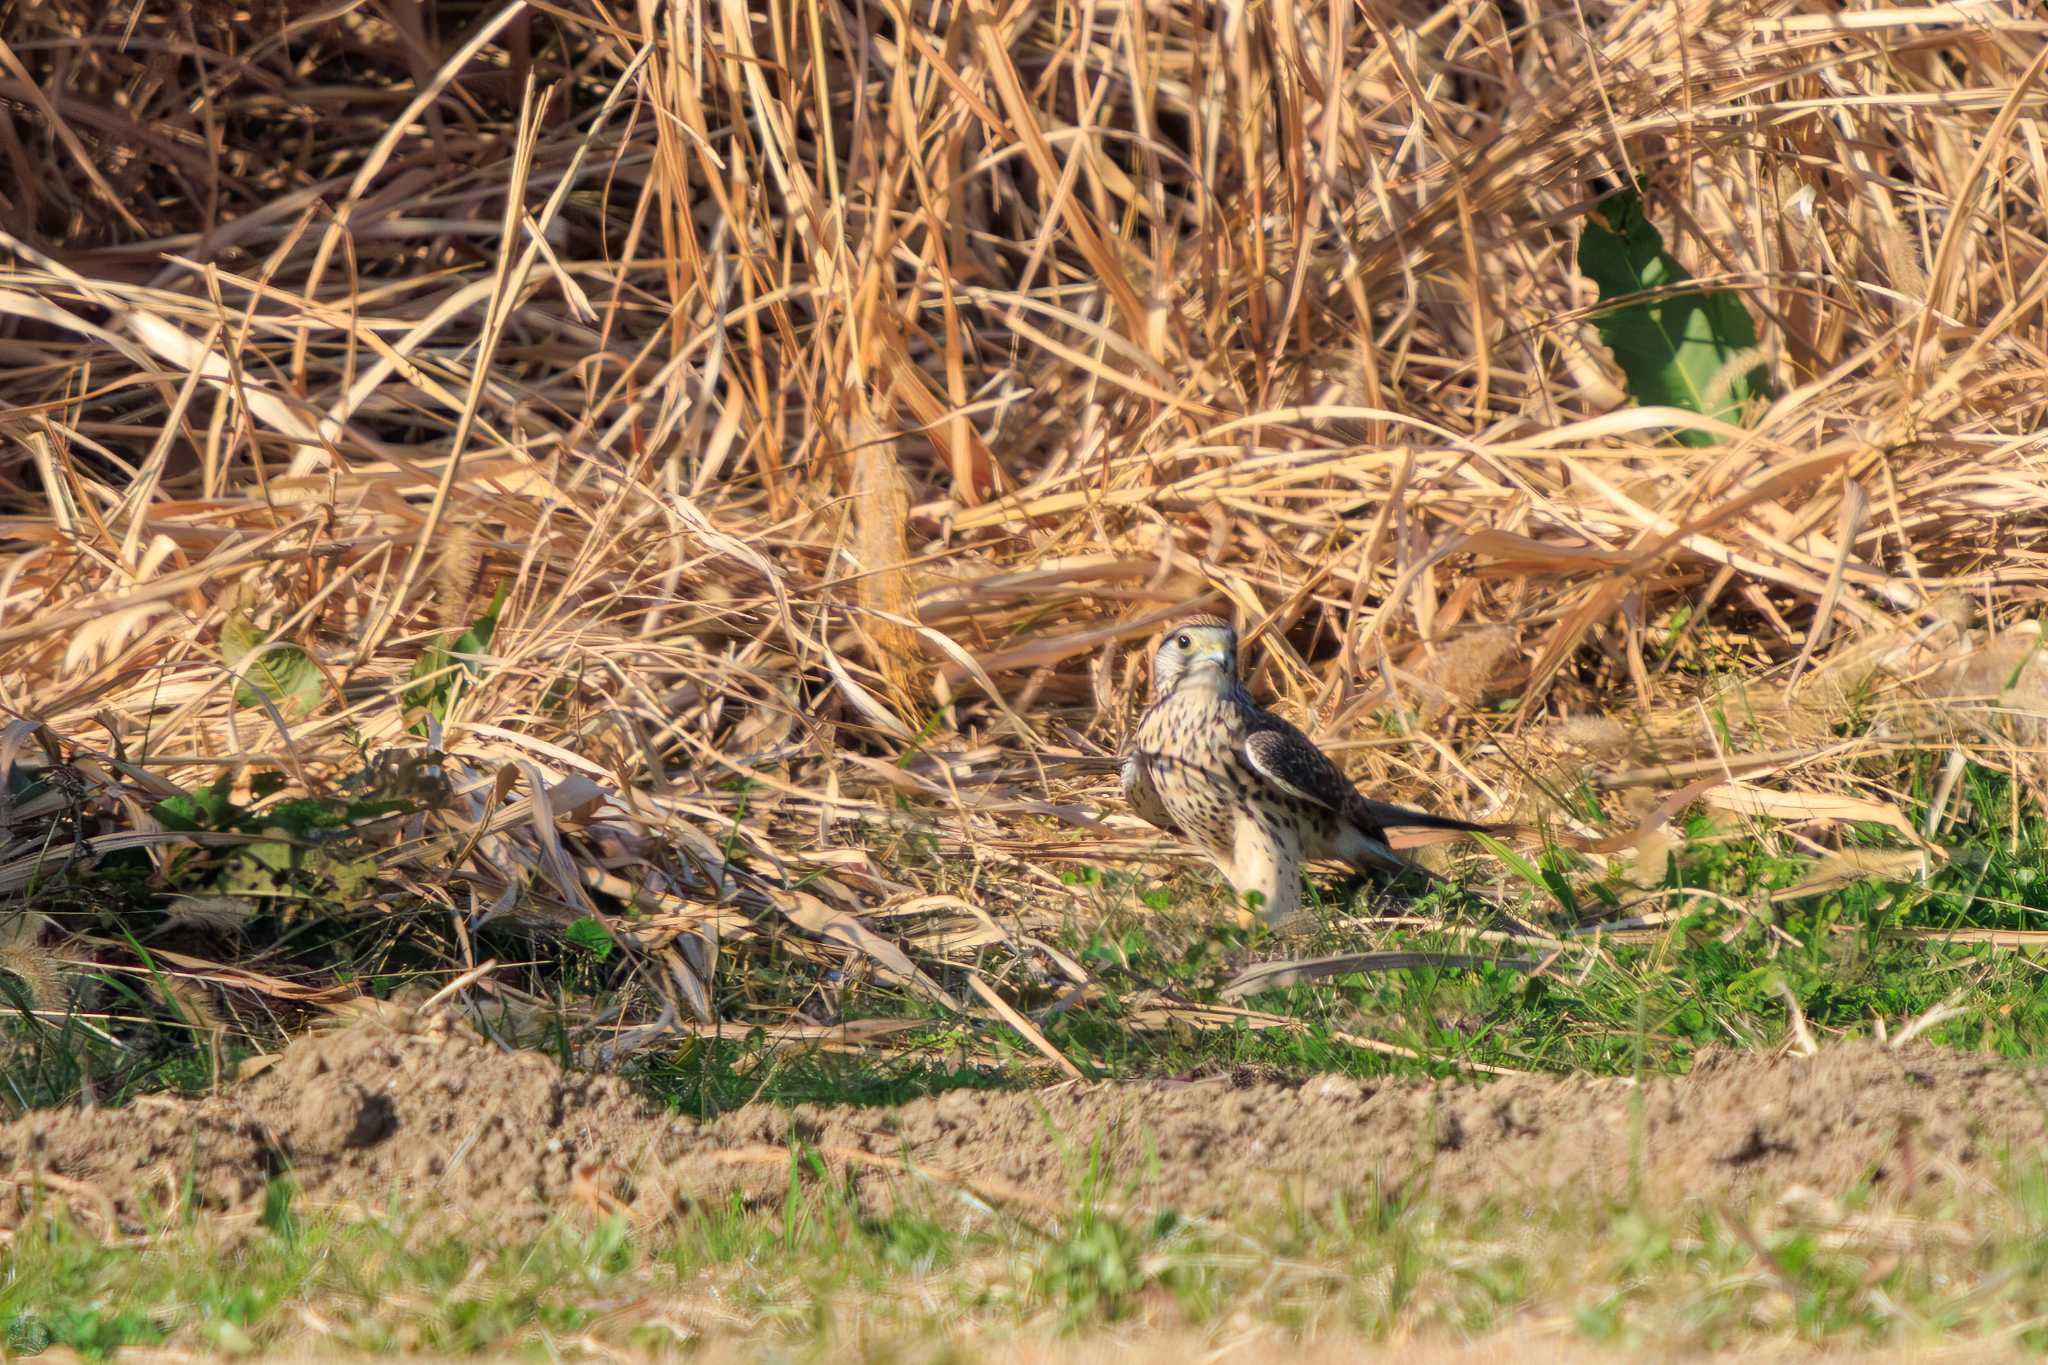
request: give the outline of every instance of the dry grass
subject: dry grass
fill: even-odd
[[[2047,578],[2048,25],[2026,0],[1826,11],[1777,0],[1533,8],[1512,4],[726,3],[104,7],[59,1],[0,9],[0,700],[21,721],[0,735],[0,769],[47,743],[91,784],[95,827],[171,856],[146,803],[230,770],[280,769],[318,793],[409,738],[402,693],[421,654],[510,590],[482,675],[439,727],[456,792],[384,839],[366,908],[575,919],[638,902],[629,1042],[710,1018],[717,952],[754,935],[971,1007],[960,968],[991,948],[1062,974],[1022,913],[1070,904],[1052,869],[1160,850],[1117,806],[1110,769],[1158,622],[1198,601],[1254,629],[1255,686],[1337,740],[1393,709],[1430,726],[1340,750],[1393,794],[1475,813],[1551,814],[1540,776],[1580,758],[1658,796],[1728,773],[1694,697],[1703,660],[1742,664],[1763,692],[1752,782],[1826,755],[1813,714],[1873,677],[1919,676],[2029,608]],[[1652,215],[1692,270],[1747,299],[1779,398],[1714,448],[1680,449],[1666,433],[1706,419],[1628,406],[1594,334],[1572,247],[1598,186],[1647,171]],[[320,663],[310,709],[238,706],[220,640],[232,618]],[[1925,690],[1887,682],[1907,738],[1990,751],[2030,737],[1916,707]],[[9,856],[13,889],[63,849],[45,815]],[[247,969],[232,984],[277,999],[330,999],[332,986]],[[891,828],[934,840],[943,874],[891,856]],[[517,998],[516,974],[480,972],[464,984]],[[1803,810],[1742,795],[1734,809],[1782,820]]]

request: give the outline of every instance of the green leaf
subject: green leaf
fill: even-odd
[[[323,850],[314,850],[308,859],[308,869],[333,885],[333,894],[344,908],[353,908],[375,885],[378,875],[378,863],[371,857],[347,859]]]
[[[294,868],[296,860],[294,846],[285,841],[259,840],[247,844],[243,851],[244,856],[275,873],[290,873]]]
[[[207,806],[197,797],[183,793],[163,799],[154,806],[152,813],[167,828],[181,832],[196,832],[209,828]]]
[[[447,649],[438,643],[427,647],[415,664],[409,676],[415,685],[406,689],[402,698],[405,709],[426,708],[436,719],[444,720],[459,681],[454,671],[455,662]]]
[[[501,583],[494,593],[488,608],[455,642],[454,648],[458,653],[479,654],[488,649],[493,639],[502,609],[509,592],[509,585]],[[472,670],[476,670],[477,666],[471,663]]]
[[[1738,295],[1726,290],[1695,290],[1603,308],[1594,321],[1600,336],[1622,369],[1629,394],[1638,405],[1676,407],[1724,420],[1737,421],[1749,399],[1768,391],[1760,364],[1743,362],[1756,354],[1757,336],[1753,323]],[[1645,216],[1640,192],[1630,188],[1610,196],[1593,209],[1582,231],[1577,254],[1578,270],[1596,283],[1603,306],[1649,290],[1665,289],[1693,278],[1665,249],[1662,236]],[[1697,446],[1716,444],[1717,438],[1703,431],[1678,432],[1681,443]]]
[[[348,822],[344,806],[334,801],[317,797],[299,797],[281,801],[262,813],[262,825],[265,830],[280,830],[294,838],[311,841],[323,831],[344,827]]]
[[[158,802],[152,809],[153,815],[169,828],[184,832],[229,830],[235,826],[243,812],[229,798],[234,776],[230,773],[219,777],[214,783],[195,792],[177,794]]]
[[[482,677],[481,655],[489,650],[510,585],[500,584],[486,611],[451,642],[430,644],[413,668],[409,678],[417,684],[403,693],[403,704],[407,709],[424,708],[438,721],[445,721],[466,679]]]
[[[565,937],[570,943],[589,952],[600,961],[607,959],[615,948],[612,937],[602,923],[592,917],[584,917],[573,922],[566,928]]]
[[[286,713],[310,714],[324,696],[321,672],[302,648],[281,640],[256,653],[268,634],[242,612],[231,612],[222,627],[220,647],[224,663],[243,679],[235,694],[238,705],[257,706],[259,691]]]

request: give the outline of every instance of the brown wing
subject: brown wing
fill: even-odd
[[[1341,770],[1293,725],[1271,714],[1247,707],[1247,721],[1251,728],[1242,746],[1246,763],[1276,788],[1340,814],[1366,834],[1382,839],[1387,827],[1440,829],[1470,832],[1487,830],[1491,827],[1362,797]]]
[[[1240,747],[1246,765],[1279,791],[1349,817],[1360,798],[1344,773],[1300,731],[1283,719],[1255,708],[1244,708],[1248,732]]]

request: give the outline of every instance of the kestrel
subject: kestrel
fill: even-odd
[[[1285,921],[1298,909],[1302,860],[1339,860],[1362,870],[1407,868],[1385,840],[1387,826],[1482,832],[1487,826],[1366,799],[1333,761],[1293,725],[1258,706],[1238,679],[1236,630],[1221,618],[1197,615],[1176,625],[1155,653],[1152,700],[1130,739],[1121,764],[1123,790],[1133,810],[1144,819],[1203,848],[1242,900],[1258,896],[1257,914],[1269,922]]]

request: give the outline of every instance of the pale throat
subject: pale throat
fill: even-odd
[[[1218,661],[1200,661],[1189,666],[1174,686],[1175,694],[1206,699],[1216,699],[1234,695],[1240,688],[1234,672]]]

